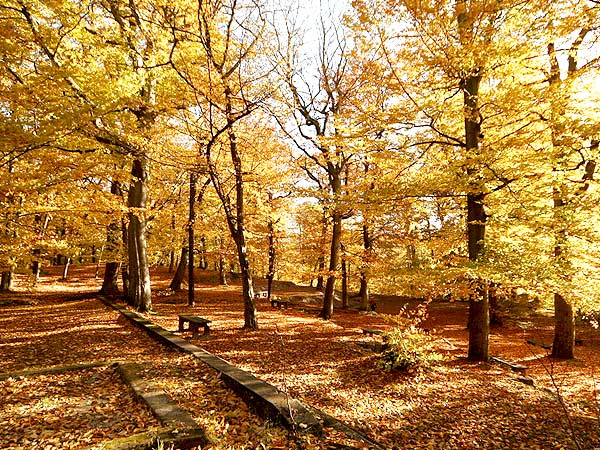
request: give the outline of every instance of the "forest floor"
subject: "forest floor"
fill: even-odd
[[[405,303],[415,307],[416,302],[393,296],[377,296],[377,314],[337,309],[331,322],[317,319],[321,294],[314,289],[287,282],[275,283],[274,294],[290,301],[289,309],[274,309],[264,300],[257,300],[259,331],[243,331],[243,308],[239,283],[219,287],[216,273],[197,271],[196,307],[187,307],[187,291],[173,293],[167,289],[171,276],[161,267],[152,271],[154,313],[146,317],[168,330],[177,331],[177,314],[192,312],[212,320],[210,338],[192,339],[188,331],[180,336],[269,382],[288,394],[341,420],[391,449],[600,449],[600,331],[581,323],[577,331],[583,345],[576,347],[576,360],[560,361],[549,358],[547,349],[527,344],[527,340],[551,344],[553,323],[548,313],[535,312],[507,318],[501,327],[492,328],[491,354],[527,366],[526,375],[534,385],[525,384],[509,368],[496,364],[467,362],[466,302],[432,303],[428,306],[429,317],[424,325],[431,330],[437,349],[446,359],[432,370],[412,375],[383,371],[378,364],[380,355],[368,347],[382,338],[363,335],[361,328],[389,329],[383,314],[396,314]],[[331,442],[342,442],[344,438],[330,429],[322,441],[309,436],[297,437],[256,417],[221,381],[213,371],[194,359],[163,347],[93,297],[102,279],[94,279],[93,266],[75,266],[66,282],[59,279],[60,268],[50,268],[33,290],[17,279],[16,292],[0,295],[0,375],[23,370],[40,370],[52,366],[121,360],[147,362],[152,378],[218,442],[213,449],[244,449],[333,448]],[[136,401],[109,365],[73,371],[0,379],[0,448],[14,449],[94,448],[107,440],[159,426],[155,418]],[[265,286],[263,280],[254,280],[257,287]]]

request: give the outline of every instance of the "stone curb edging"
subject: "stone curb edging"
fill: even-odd
[[[360,431],[354,429],[343,422],[314,407],[304,405],[296,399],[291,398],[270,384],[241,369],[234,366],[225,360],[164,329],[138,314],[116,304],[104,297],[100,296],[101,301],[120,312],[136,325],[147,332],[151,337],[175,349],[192,355],[220,373],[223,379],[252,408],[262,417],[268,419],[275,418],[288,429],[309,432],[319,436],[323,435],[323,425],[333,428],[356,440],[364,442],[373,450],[385,450],[383,446]],[[343,448],[353,448],[347,446]]]
[[[309,432],[316,435],[322,435],[322,423],[301,402],[288,396],[270,384],[212,354],[201,348],[196,346],[155,324],[147,319],[112,302],[103,296],[98,296],[100,300],[121,313],[155,339],[182,352],[189,353],[220,373],[223,379],[257,414],[266,419],[270,419],[280,423],[289,429],[304,432]]]
[[[133,391],[135,396],[145,402],[150,408],[155,417],[160,421],[163,427],[158,430],[114,439],[99,445],[102,450],[138,450],[155,448],[157,443],[172,444],[176,447],[182,449],[208,445],[212,443],[204,431],[192,418],[189,414],[177,406],[175,402],[161,390],[153,384],[143,379],[140,374],[142,368],[140,364],[117,361],[101,361],[87,363],[48,367],[44,368],[18,371],[0,374],[0,382],[13,378],[31,377],[52,374],[60,374],[68,372],[100,367],[113,367],[123,380]],[[88,448],[98,449],[96,445]]]
[[[167,449],[174,448],[183,450],[188,449],[197,448],[197,435],[187,429],[176,433],[171,430],[160,429],[155,431],[145,432],[121,438],[117,438],[101,444],[100,446],[96,445],[86,447],[80,450],[155,450],[158,448],[163,448]]]
[[[119,363],[114,366],[121,377],[132,389],[136,397],[144,401],[167,430],[156,433],[146,433],[132,438],[140,437],[144,443],[140,445],[136,444],[127,444],[125,439],[122,443],[118,439],[104,448],[113,448],[121,450],[127,450],[141,448],[148,448],[159,441],[165,444],[172,444],[178,448],[186,449],[198,446],[204,447],[212,443],[204,431],[187,412],[183,410],[162,390],[152,383],[142,378],[142,365],[135,363]]]

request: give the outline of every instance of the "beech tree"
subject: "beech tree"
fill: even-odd
[[[464,146],[468,164],[466,168],[466,173],[469,178],[469,187],[466,200],[467,219],[468,256],[470,261],[477,262],[481,260],[483,256],[485,239],[485,226],[487,218],[487,214],[484,208],[486,189],[479,181],[478,172],[482,171],[478,163],[470,163],[468,159],[477,160],[480,156],[480,140],[482,136],[480,117],[481,116],[479,94],[480,85],[483,75],[484,67],[476,61],[473,65],[464,67],[458,84],[463,93],[464,119]],[[468,359],[476,361],[487,361],[489,357],[489,298],[485,286],[478,286],[470,301],[469,312],[469,346]],[[463,48],[473,44],[474,28],[477,18],[477,11],[473,11],[470,4],[465,1],[456,1],[456,18],[460,43]],[[491,15],[498,14],[499,11],[491,10]],[[494,21],[496,17],[491,17],[489,21]],[[485,16],[478,19],[486,20]],[[490,39],[487,35],[483,39]]]
[[[594,178],[598,153],[598,130],[581,128],[578,124],[580,117],[574,119],[573,110],[568,104],[573,101],[574,92],[581,86],[581,80],[592,70],[596,70],[600,61],[600,57],[582,58],[582,53],[590,41],[598,37],[594,29],[600,10],[597,6],[588,8],[585,15],[575,25],[580,27],[572,41],[565,46],[563,51],[566,57],[566,71],[561,71],[559,60],[559,50],[555,41],[549,42],[547,47],[549,63],[547,74],[549,109],[549,124],[553,154],[553,204],[556,220],[554,256],[559,270],[571,271],[570,259],[579,255],[570,256],[569,240],[570,229],[575,226],[573,219],[574,210],[582,200]],[[554,292],[555,330],[552,351],[553,358],[569,359],[574,357],[575,329],[575,319],[572,302],[568,300],[563,292]],[[580,180],[573,180],[571,173],[580,173]],[[572,30],[574,25],[567,23],[568,31]]]
[[[245,4],[234,2],[200,2],[194,12],[193,28],[186,22],[178,22],[176,15],[171,15],[169,25],[175,41],[171,53],[170,64],[190,90],[190,97],[196,100],[195,108],[187,111],[184,121],[194,123],[189,128],[193,130],[192,136],[204,157],[211,184],[221,201],[230,233],[236,245],[243,286],[244,314],[244,329],[258,329],[247,240],[246,222],[245,187],[244,151],[238,140],[238,128],[245,117],[253,113],[270,93],[267,77],[271,70],[261,62],[260,54],[267,26],[260,4],[256,2]],[[188,63],[190,52],[206,64],[206,71]],[[232,181],[222,169],[225,150],[230,158],[228,171],[233,171]]]
[[[525,82],[515,81],[511,74],[525,71],[531,47],[522,35],[537,18],[526,14],[540,7],[536,2],[497,2],[456,0],[434,5],[421,2],[404,1],[400,3],[379,2],[374,14],[371,3],[354,2],[357,22],[369,25],[358,27],[361,33],[378,37],[381,59],[393,76],[390,86],[397,93],[385,117],[394,124],[395,131],[406,149],[414,148],[419,174],[436,174],[439,180],[426,175],[410,194],[425,197],[455,197],[464,208],[464,242],[450,252],[458,256],[456,269],[443,263],[446,256],[437,264],[446,277],[459,275],[470,292],[469,359],[476,361],[489,359],[489,315],[488,294],[490,278],[497,276],[496,262],[488,257],[488,231],[490,212],[508,186],[527,174],[530,151],[524,143],[531,137],[537,121],[528,109]]]
[[[76,117],[77,133],[88,141],[93,141],[131,159],[131,178],[127,194],[128,216],[128,299],[138,310],[145,311],[151,309],[151,295],[146,245],[147,209],[147,185],[149,177],[149,156],[152,147],[153,129],[161,112],[156,99],[161,98],[158,81],[166,75],[161,65],[168,61],[167,54],[161,59],[161,51],[165,49],[159,29],[151,19],[157,10],[153,4],[138,4],[118,0],[57,3],[53,5],[16,0],[5,7],[12,12],[14,25],[27,34],[29,43],[37,48],[45,68],[49,82],[55,84],[45,89],[63,91],[62,99],[70,104],[68,110]],[[173,83],[160,84],[163,93],[174,87]],[[17,74],[28,69],[24,66],[13,69]],[[67,122],[57,122],[59,126]]]
[[[329,320],[333,313],[335,287],[339,269],[343,218],[348,212],[344,204],[344,176],[354,155],[345,145],[342,129],[347,125],[345,117],[352,93],[356,86],[356,77],[352,76],[350,66],[345,54],[346,42],[341,29],[333,26],[330,30],[322,19],[316,64],[317,70],[317,82],[314,86],[302,73],[298,65],[298,55],[293,52],[293,42],[289,40],[285,45],[291,47],[282,51],[282,55],[288,55],[282,74],[283,82],[287,84],[289,92],[289,105],[296,122],[298,135],[295,147],[303,156],[301,166],[309,179],[319,187],[321,197],[331,228],[328,265],[322,309],[318,317]],[[290,137],[295,136],[290,132]]]

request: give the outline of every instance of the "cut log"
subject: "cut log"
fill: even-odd
[[[528,367],[523,365],[505,360],[498,357],[492,357],[494,356],[490,357],[490,361],[493,362],[508,366],[512,370],[516,372],[523,373],[523,375],[527,368]]]
[[[376,329],[367,328],[363,328],[362,330],[363,334],[372,335],[383,335],[384,331]]]
[[[549,350],[553,347],[552,346],[547,344],[536,342],[538,341],[531,340],[527,340],[526,342],[531,345],[537,346],[547,350]]]

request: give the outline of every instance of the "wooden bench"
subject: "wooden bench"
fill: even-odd
[[[189,327],[190,328],[186,329],[192,332],[192,338],[196,338],[198,334],[199,325],[204,327],[204,331],[203,335],[210,335],[210,329],[209,324],[211,321],[207,319],[194,315],[188,315],[184,314],[179,316],[179,323],[178,332],[186,331],[184,327],[185,323],[189,323]]]
[[[524,374],[527,368],[528,367],[520,364],[505,360],[501,358],[492,356],[491,358],[490,356],[490,362],[493,362],[508,366],[512,370],[516,372],[522,373]]]
[[[276,298],[272,298],[271,301],[271,306],[275,308],[276,307],[280,309],[283,307],[283,308],[287,309],[289,304],[289,301]]]
[[[377,335],[383,335],[384,331],[378,329],[364,328],[362,330],[363,334],[372,335],[370,336]]]

